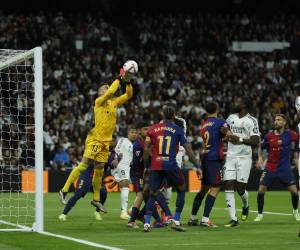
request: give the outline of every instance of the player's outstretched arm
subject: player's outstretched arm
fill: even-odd
[[[120,96],[115,99],[117,103],[118,106],[121,106],[122,105],[127,101],[133,96],[133,88],[131,84],[126,84],[126,93]]]
[[[120,84],[120,80],[118,79],[116,79],[111,85],[107,91],[101,96],[96,99],[95,104],[96,106],[100,106],[106,101],[112,97],[118,89]]]

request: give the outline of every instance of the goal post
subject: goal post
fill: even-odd
[[[43,98],[42,47],[37,47],[31,50],[14,50],[0,49],[0,137],[0,231],[31,231],[44,232],[43,213],[44,204],[43,199]],[[26,178],[25,172],[33,173],[34,178]],[[25,188],[24,187],[30,186],[35,188],[31,191]]]

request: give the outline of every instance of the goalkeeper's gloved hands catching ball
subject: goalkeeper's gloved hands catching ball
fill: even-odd
[[[119,79],[123,82],[127,84],[129,84],[132,78],[132,74],[129,72],[124,72],[126,71],[122,68],[121,67],[119,75]]]

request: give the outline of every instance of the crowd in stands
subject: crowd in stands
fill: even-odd
[[[194,150],[198,150],[200,146],[199,127],[204,118],[206,101],[216,100],[219,104],[222,117],[226,118],[230,112],[236,98],[247,98],[252,100],[252,112],[258,119],[262,134],[272,128],[273,114],[280,112],[288,115],[291,128],[296,128],[296,111],[294,107],[298,75],[295,65],[289,61],[294,57],[290,50],[276,51],[269,53],[233,53],[230,48],[232,41],[282,41],[293,42],[296,38],[296,33],[300,27],[300,16],[282,14],[269,17],[250,15],[215,15],[211,14],[185,15],[160,14],[156,16],[144,14],[133,14],[131,24],[126,27],[117,27],[101,18],[101,14],[73,14],[40,12],[26,15],[0,15],[0,33],[5,35],[0,37],[0,48],[21,49],[29,49],[39,45],[43,46],[44,98],[44,159],[46,168],[59,169],[70,168],[80,160],[83,154],[85,137],[92,124],[92,108],[99,83],[106,81],[111,82],[117,75],[119,69],[127,59],[135,59],[139,64],[139,72],[134,80],[134,98],[118,111],[117,136],[125,136],[128,125],[138,120],[145,120],[150,124],[161,120],[160,108],[165,101],[172,100],[178,106],[178,115],[186,119],[188,126],[188,139],[192,144]],[[2,146],[2,158],[10,156],[12,149]],[[9,130],[10,139],[14,131]]]

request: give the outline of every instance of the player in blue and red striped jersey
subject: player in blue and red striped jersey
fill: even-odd
[[[130,171],[130,178],[137,196],[136,197],[133,206],[131,210],[131,216],[127,225],[128,227],[133,228],[138,228],[138,225],[136,224],[136,220],[144,217],[146,209],[145,206],[140,210],[140,208],[144,200],[146,204],[146,202],[149,197],[149,188],[148,177],[144,169],[143,154],[145,137],[146,137],[149,126],[147,123],[141,121],[136,123],[135,128],[138,134],[137,138],[133,144],[133,158]],[[153,216],[155,218],[154,227],[164,227],[158,213],[155,209],[154,211]]]
[[[257,198],[258,210],[258,214],[254,221],[261,221],[263,218],[264,196],[267,189],[272,183],[274,179],[279,179],[287,188],[290,191],[293,209],[293,215],[297,221],[300,221],[300,216],[298,212],[298,207],[299,197],[295,177],[293,174],[291,167],[291,146],[292,142],[298,142],[299,138],[299,134],[292,130],[286,128],[287,123],[287,119],[285,115],[281,114],[277,114],[275,117],[274,126],[274,131],[269,132],[264,138],[261,144],[261,149],[266,149],[268,153],[265,169],[261,177],[260,182]],[[263,166],[264,159],[261,150],[259,150],[259,157],[257,165],[259,167]]]
[[[175,109],[170,106],[164,106],[163,111],[164,121],[156,124],[155,124],[149,128],[145,142],[144,151],[144,161],[147,162],[151,151],[150,178],[149,176],[150,196],[147,205],[145,218],[144,231],[146,232],[150,231],[150,221],[155,205],[155,201],[158,201],[159,205],[163,208],[169,219],[172,216],[169,209],[164,209],[165,205],[165,197],[159,198],[160,189],[166,177],[168,183],[177,188],[176,212],[172,220],[173,221],[172,228],[173,230],[182,231],[186,230],[180,226],[180,217],[184,206],[185,192],[185,186],[183,174],[177,164],[176,157],[180,143],[185,149],[190,158],[197,170],[200,179],[202,176],[202,172],[199,161],[195,157],[191,148],[191,145],[187,141],[183,129],[174,123],[175,115]]]
[[[220,190],[221,180],[221,173],[224,157],[223,147],[223,143],[222,138],[226,135],[228,128],[226,121],[224,119],[218,118],[218,104],[214,102],[208,102],[205,108],[207,112],[207,118],[204,123],[201,127],[200,133],[204,143],[201,156],[201,163],[203,172],[202,185],[200,190],[195,196],[193,204],[192,213],[188,222],[188,225],[199,225],[198,221],[196,218],[197,213],[206,194],[205,206],[203,216],[199,226],[212,227],[217,227],[213,223],[209,218],[209,216],[215,202],[215,200]]]

